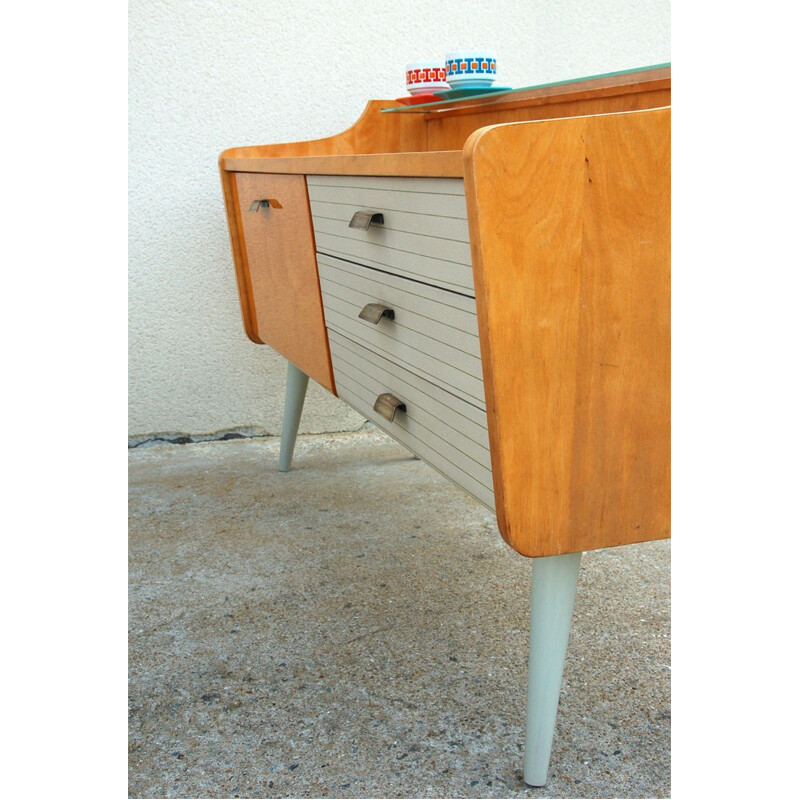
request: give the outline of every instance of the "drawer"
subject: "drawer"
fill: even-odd
[[[475,299],[325,255],[318,254],[318,265],[326,323],[329,329],[334,330],[456,394],[471,403],[485,410],[485,401]],[[359,318],[359,313],[369,303],[380,303],[392,309],[394,319],[383,317],[375,324]]]
[[[307,180],[317,251],[367,265],[474,297],[474,289],[463,179],[455,178],[421,178],[346,176],[308,176]],[[384,222],[362,230],[348,227],[353,215],[360,211],[382,213]]]
[[[334,331],[330,331],[330,349],[339,397],[448,478],[460,486],[493,511],[494,499],[486,413],[415,374],[371,351]],[[391,393],[405,404],[405,411],[398,411],[391,423],[372,409],[378,395]]]

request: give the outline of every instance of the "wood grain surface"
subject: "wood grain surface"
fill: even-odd
[[[268,344],[324,387],[335,393],[317,269],[312,224],[305,177],[301,175],[244,174],[235,174],[237,228],[241,230],[241,267],[240,288],[243,284],[249,295],[245,304],[250,310],[250,328],[247,333],[254,341]],[[271,198],[280,206],[250,211],[252,201]]]
[[[504,539],[522,555],[545,556],[667,537],[670,529],[670,109],[661,109],[489,127],[475,133],[465,146],[465,175],[498,523]]]

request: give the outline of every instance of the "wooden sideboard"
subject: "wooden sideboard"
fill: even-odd
[[[505,542],[533,562],[532,605],[525,780],[536,786],[545,782],[581,552],[670,536],[670,67],[662,66],[421,106],[373,100],[353,128],[322,140],[228,149],[219,158],[245,331],[252,341],[269,345],[289,361],[280,469],[289,470],[308,377],[327,388],[493,511]]]

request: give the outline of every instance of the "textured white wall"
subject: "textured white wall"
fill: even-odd
[[[498,83],[517,87],[670,61],[670,0],[485,0],[381,2],[377,0],[306,0],[272,3],[261,0],[129,0],[129,435],[136,437],[159,433],[206,435],[232,429],[278,433],[286,371],[282,359],[267,347],[251,344],[243,333],[217,164],[219,153],[227,147],[315,138],[337,133],[355,123],[369,98],[395,98],[404,94],[403,72],[406,61],[441,56],[449,49],[479,45],[495,47],[498,54]],[[315,432],[354,429],[364,421],[311,381],[301,431]]]

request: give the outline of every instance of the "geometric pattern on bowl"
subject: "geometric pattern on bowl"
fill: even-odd
[[[406,79],[407,85],[414,85],[422,83],[439,83],[446,82],[446,72],[443,66],[438,66],[434,67],[420,68],[411,69],[406,72]]]
[[[449,83],[460,80],[464,80],[480,78],[493,80],[496,75],[496,59],[491,57],[476,56],[474,57],[466,57],[450,58],[446,61],[447,79]]]
[[[446,81],[446,71],[442,63],[434,64],[409,64],[406,73],[406,84],[408,91],[412,94],[416,94],[422,92],[430,92],[439,89],[445,89],[449,87]]]

